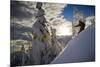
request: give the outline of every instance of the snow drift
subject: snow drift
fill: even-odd
[[[72,39],[61,53],[51,62],[52,64],[63,63],[67,63],[78,62],[82,62],[95,61],[95,25],[92,25],[90,26],[79,34],[79,35]]]

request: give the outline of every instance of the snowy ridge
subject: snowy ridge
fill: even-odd
[[[92,25],[90,26],[79,34],[79,35],[71,40],[68,44],[68,46],[66,46],[62,52],[50,63],[56,64],[55,63],[57,64],[58,63],[63,63],[78,62],[93,61],[95,60],[95,25]]]

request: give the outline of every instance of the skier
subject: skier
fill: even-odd
[[[80,27],[80,29],[78,33],[78,34],[82,31],[83,31],[85,27],[85,23],[80,20],[79,19],[79,24],[74,27]]]

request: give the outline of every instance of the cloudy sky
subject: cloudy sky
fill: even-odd
[[[55,28],[56,28],[58,36],[59,35],[71,35],[72,33],[72,28],[73,14],[73,10],[75,7],[78,11],[82,11],[85,16],[86,17],[90,16],[94,16],[95,14],[95,10],[94,6],[90,6],[74,5],[70,4],[56,3],[48,3],[44,2],[42,8],[44,9],[45,13],[45,17],[48,22],[49,23]],[[10,4],[11,8],[11,23],[17,23],[23,25],[23,26],[32,27],[32,26],[35,22],[36,20],[35,16],[37,12],[36,6],[36,2],[28,1],[11,1],[11,6]]]
[[[11,4],[11,23],[16,23],[20,24],[24,26],[33,27],[31,26],[35,23],[36,19],[35,16],[37,12],[36,6],[36,2],[26,1],[28,2],[24,1],[12,1]],[[66,31],[67,30],[71,30],[72,29],[72,25],[70,20],[69,22],[66,17],[65,19],[63,14],[62,14],[64,9],[67,5],[68,4],[64,4],[60,3],[62,4],[56,3],[43,3],[42,9],[43,8],[45,12],[45,17],[48,22],[49,23],[53,26],[52,27],[56,28],[57,32],[58,35],[58,32],[59,34],[58,29],[60,26],[60,29],[62,24],[63,25],[63,29]],[[62,29],[59,30],[61,32],[63,32],[60,34],[59,35],[63,35],[61,34],[64,33],[65,32],[60,30]],[[72,32],[71,31],[67,31],[68,34]]]

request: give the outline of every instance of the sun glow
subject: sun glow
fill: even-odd
[[[59,36],[61,36],[72,35],[72,31],[71,27],[69,27],[63,24],[63,25],[58,26],[56,34]]]

